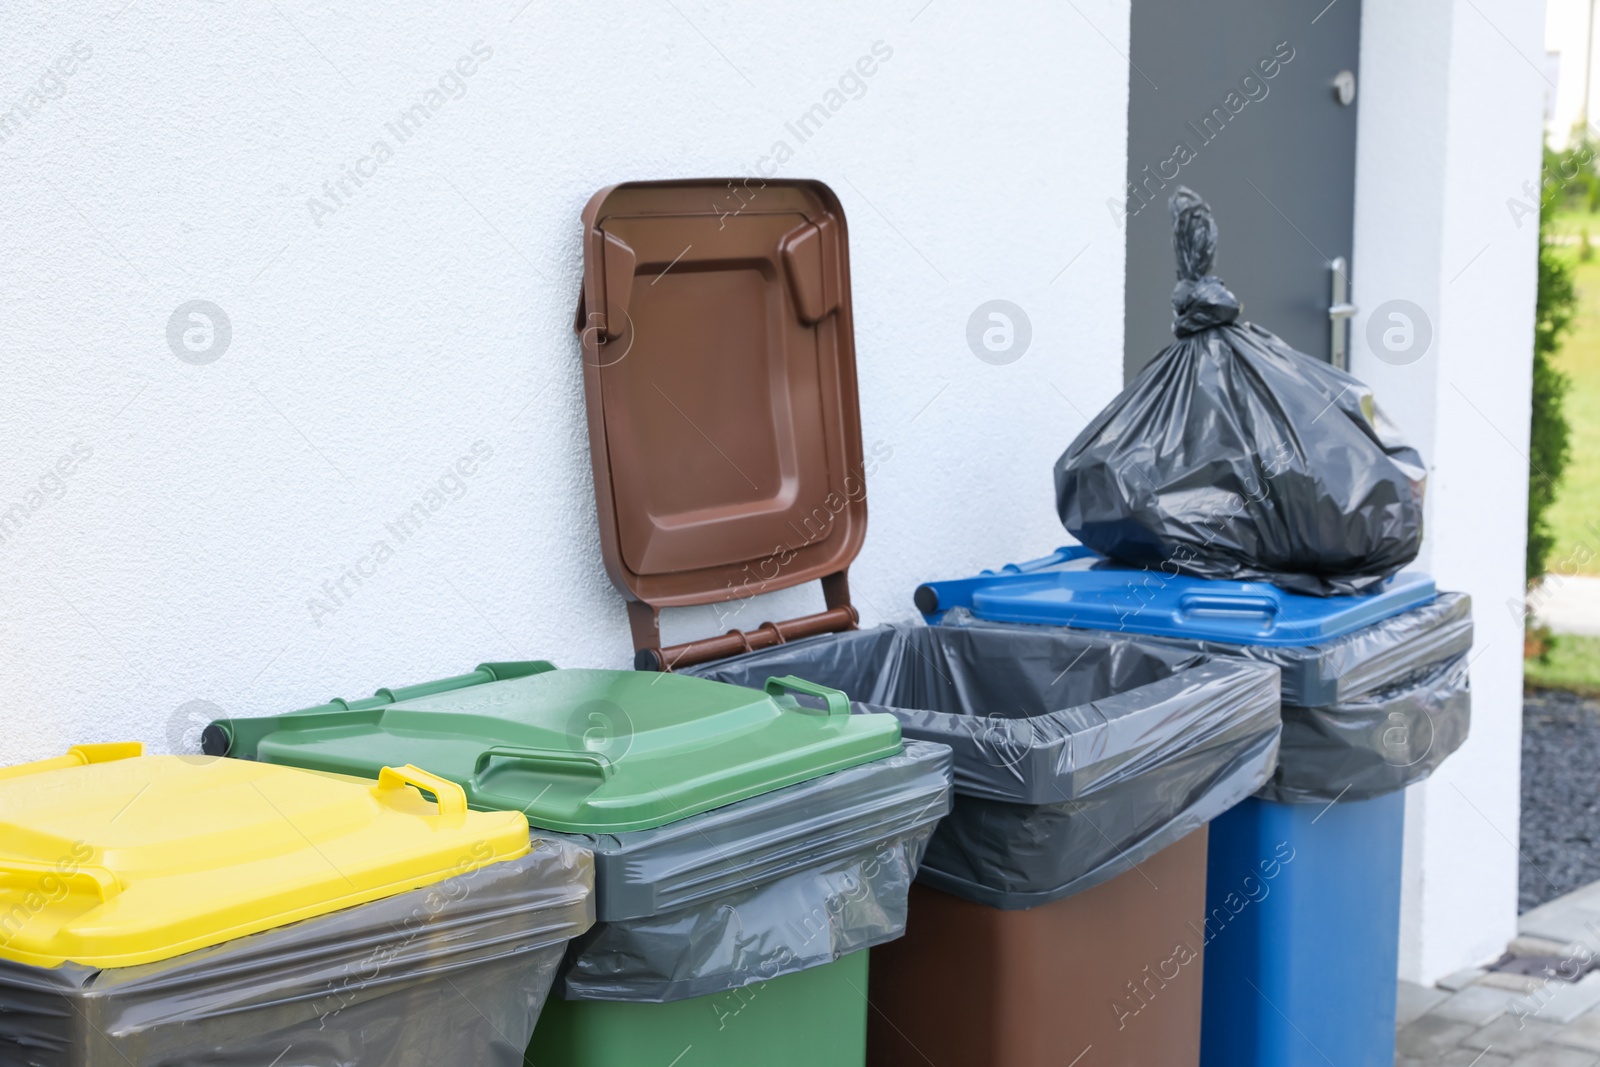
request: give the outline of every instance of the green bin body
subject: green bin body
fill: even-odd
[[[540,1019],[526,1063],[530,1067],[616,1067],[635,1064],[711,1065],[781,1067],[858,1067],[866,1062],[868,951],[858,951],[829,964],[730,991],[667,1003],[550,1000]]]

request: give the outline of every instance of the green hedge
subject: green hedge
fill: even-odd
[[[1530,438],[1526,578],[1530,583],[1543,575],[1555,540],[1546,515],[1556,496],[1570,456],[1570,428],[1562,406],[1571,382],[1551,362],[1573,317],[1575,298],[1571,269],[1549,238],[1549,225],[1558,206],[1568,199],[1600,187],[1593,170],[1594,151],[1586,143],[1560,154],[1546,152],[1544,193],[1541,197],[1537,300],[1533,356],[1532,410]],[[1580,158],[1583,181],[1562,181],[1560,176],[1573,173]]]

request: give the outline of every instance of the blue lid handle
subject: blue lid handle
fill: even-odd
[[[1075,560],[1096,557],[1096,553],[1083,545],[1062,546],[1049,555],[1021,563],[1009,563],[996,570],[984,570],[976,577],[924,583],[913,592],[913,603],[928,622],[934,622],[946,612],[956,608],[971,608],[973,592],[995,587],[997,581],[1034,574]]]
[[[1081,545],[1061,546],[1049,555],[1021,563],[1007,563],[997,571],[987,570],[981,572],[981,576],[988,577],[1000,575],[1032,573],[1078,559],[1094,556],[1093,550]]]
[[[1178,608],[1180,616],[1192,614],[1220,614],[1262,616],[1269,620],[1278,615],[1279,605],[1274,598],[1266,596],[1250,596],[1222,595],[1192,592],[1186,592],[1179,597]]]

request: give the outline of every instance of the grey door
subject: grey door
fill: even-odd
[[[1172,339],[1170,297],[1175,278],[1166,199],[1179,184],[1190,187],[1212,204],[1220,234],[1215,269],[1244,304],[1244,318],[1259,323],[1305,353],[1327,360],[1331,351],[1332,261],[1350,255],[1353,225],[1360,0],[1132,0],[1129,130],[1125,371],[1130,378]]]

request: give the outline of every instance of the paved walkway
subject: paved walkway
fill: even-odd
[[[1538,622],[1557,634],[1600,636],[1600,577],[1572,575],[1550,574],[1529,595],[1529,603]]]
[[[1398,1002],[1396,1067],[1600,1067],[1600,970],[1590,970],[1600,966],[1600,883],[1594,883],[1524,914],[1519,921],[1520,936],[1507,950],[1519,962],[1492,970],[1476,968],[1451,976],[1430,989],[1402,982]]]

